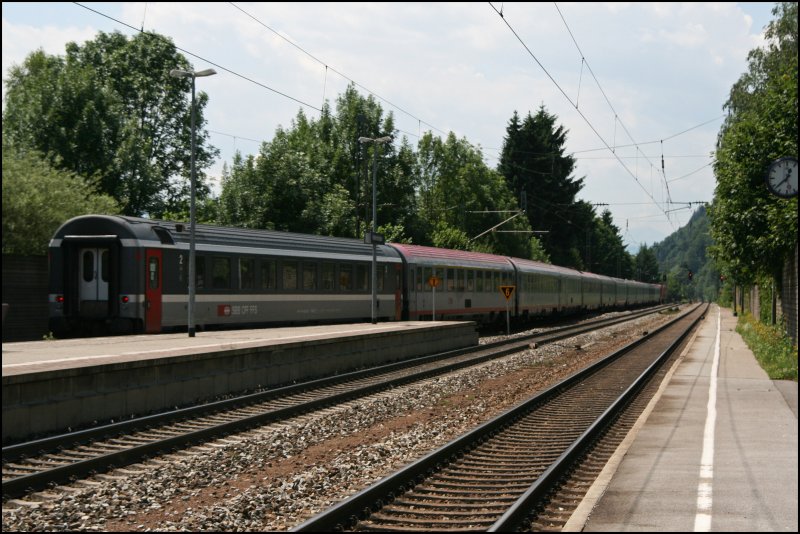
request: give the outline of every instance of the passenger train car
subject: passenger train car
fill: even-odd
[[[363,321],[371,319],[371,276],[372,246],[357,240],[283,232],[197,225],[195,233],[196,253],[196,293],[194,314],[197,328]],[[189,231],[188,224],[121,216],[85,215],[68,220],[56,232],[49,246],[50,286],[50,330],[57,336],[90,333],[156,333],[187,328]],[[662,286],[623,280],[512,257],[401,244],[377,245],[377,320],[468,319],[483,322],[505,319],[506,308],[514,319],[655,304],[662,300]],[[508,301],[500,286],[515,287]]]

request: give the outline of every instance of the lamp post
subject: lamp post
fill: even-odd
[[[215,69],[208,69],[201,71],[189,71],[177,69],[170,70],[170,76],[177,78],[191,78],[192,85],[191,106],[191,154],[190,159],[191,163],[190,170],[190,239],[188,281],[188,314],[187,325],[189,337],[195,337],[194,307],[196,290],[195,261],[195,192],[196,188],[195,183],[195,78],[210,76],[216,74]]]
[[[371,320],[373,325],[377,323],[376,305],[377,299],[376,287],[377,277],[376,254],[376,244],[375,239],[377,227],[376,206],[376,182],[377,168],[378,146],[386,143],[392,140],[391,135],[378,138],[359,137],[358,141],[363,144],[366,143],[373,143],[376,145],[374,154],[373,165],[372,200],[372,227],[370,232],[368,241],[372,246],[371,288]]]

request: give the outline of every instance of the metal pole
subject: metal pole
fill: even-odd
[[[507,326],[507,335],[510,335],[510,323],[509,304],[509,299],[506,299],[506,306]]]
[[[189,293],[188,306],[188,333],[189,337],[195,337],[195,322],[194,311],[196,287],[195,272],[195,193],[195,75],[192,74],[191,124],[190,189],[190,239],[189,262],[189,282],[188,289]]]
[[[432,299],[432,321],[435,321],[435,303],[436,289],[436,285],[434,285],[432,289],[433,290]]]
[[[371,239],[372,249],[371,285],[372,291],[372,299],[371,312],[372,324],[377,324],[376,305],[377,298],[376,287],[377,276],[376,263],[376,245],[373,238]],[[378,152],[381,144],[376,142],[374,146],[375,148],[373,168],[372,197],[372,231],[374,235],[377,231],[376,198],[377,198],[376,183]]]
[[[196,137],[195,126],[195,80],[197,76],[206,77],[217,73],[212,69],[206,69],[202,71],[188,71],[181,69],[174,69],[170,71],[170,76],[178,78],[191,78],[191,143],[190,166],[190,237],[188,279],[187,329],[189,337],[195,337],[195,323],[194,310],[196,290],[195,239],[196,227],[195,204],[196,189],[195,164]]]
[[[372,296],[371,301],[371,315],[373,324],[377,323],[377,273],[376,250],[375,236],[377,228],[377,164],[379,145],[392,140],[391,136],[386,136],[379,138],[374,138],[360,137],[358,141],[362,143],[371,142],[375,145],[373,164],[372,199],[372,226],[369,237],[369,241],[372,246],[372,255],[371,292]]]

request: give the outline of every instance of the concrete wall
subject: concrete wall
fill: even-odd
[[[89,426],[96,421],[101,423],[137,415],[145,415],[195,403],[213,400],[220,395],[237,393],[262,387],[283,385],[432,353],[475,345],[479,341],[474,323],[466,322],[434,327],[428,326],[402,331],[347,335],[342,337],[218,351],[200,354],[131,361],[53,371],[33,372],[2,377],[3,419],[3,444]]]

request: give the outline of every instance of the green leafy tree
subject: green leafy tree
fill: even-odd
[[[511,255],[526,258],[530,256],[530,230],[526,218],[522,216],[515,198],[501,175],[487,166],[483,160],[481,152],[464,138],[458,140],[452,132],[444,140],[427,132],[418,143],[416,172],[418,188],[418,228],[420,233],[414,241],[422,244]],[[486,232],[494,227],[498,231]],[[516,231],[521,233],[508,233],[504,231]]]
[[[96,193],[93,185],[74,173],[55,169],[40,155],[31,151],[20,151],[4,143],[2,157],[2,232],[2,254],[37,255],[45,254],[50,240],[59,226],[72,217],[91,213],[114,214],[119,213],[119,207],[111,197]]]
[[[702,297],[708,300],[714,300],[721,286],[719,282],[720,273],[716,263],[708,252],[713,245],[713,240],[710,234],[708,217],[706,208],[701,206],[694,213],[687,224],[660,242],[653,245],[650,249],[655,255],[661,273],[669,273],[674,276],[674,288],[687,284],[687,288],[681,292],[673,291],[673,296],[681,294],[686,297],[698,298]],[[694,274],[690,283],[688,279],[689,270]]]
[[[180,212],[188,203],[191,148],[190,95],[191,80],[171,78],[169,72],[173,69],[193,70],[191,65],[175,48],[169,39],[155,34],[142,33],[130,38],[116,32],[109,34],[100,32],[95,39],[82,44],[68,43],[65,57],[50,56],[39,50],[30,54],[20,66],[13,66],[9,72],[2,129],[11,145],[44,153],[51,165],[97,181],[99,191],[117,199],[126,214],[160,216],[167,212]],[[201,200],[209,195],[203,173],[218,153],[208,142],[203,111],[209,99],[201,90],[196,99],[196,166],[198,179],[197,198]]]
[[[373,97],[362,98],[352,86],[337,100],[337,108],[334,114],[325,103],[319,119],[310,119],[300,110],[288,129],[278,128],[272,140],[263,144],[257,156],[244,159],[237,155],[230,170],[224,173],[220,198],[220,222],[228,225],[282,230],[347,237],[361,237],[371,221],[373,168],[376,145],[359,143],[358,137],[378,138],[395,133],[392,114],[385,116]],[[406,241],[409,236],[396,234],[414,226],[413,151],[404,139],[397,143],[386,143],[379,147],[376,178],[377,186],[377,218],[379,227],[391,228],[393,238]]]
[[[354,236],[362,237],[365,229],[371,225],[373,168],[376,149],[379,156],[377,163],[377,216],[379,229],[384,223],[406,230],[408,234],[400,239],[407,239],[415,233],[416,220],[416,187],[414,170],[415,158],[412,148],[405,137],[399,138],[392,112],[384,116],[382,108],[372,96],[366,98],[359,94],[354,85],[350,84],[344,93],[337,98],[335,118],[332,124],[330,138],[332,147],[330,164],[336,182],[348,190],[354,207],[353,213],[355,224]],[[375,144],[358,142],[360,137],[379,138],[389,135],[394,138],[392,143],[383,144],[378,148]]]
[[[798,3],[779,3],[773,10],[774,20],[769,23],[766,31],[767,47],[752,50],[748,56],[748,70],[734,85],[725,106],[728,114],[719,134],[716,153],[715,173],[717,180],[714,201],[709,211],[714,242],[711,253],[725,272],[737,283],[753,283],[759,275],[768,275],[778,279],[784,260],[792,254],[797,240],[797,198],[785,199],[772,196],[764,186],[764,176],[769,164],[782,156],[797,155],[798,137]]]
[[[530,240],[530,251],[529,258],[533,260],[538,261],[545,263],[551,263],[550,257],[545,250],[542,244],[541,240],[534,236]]]

